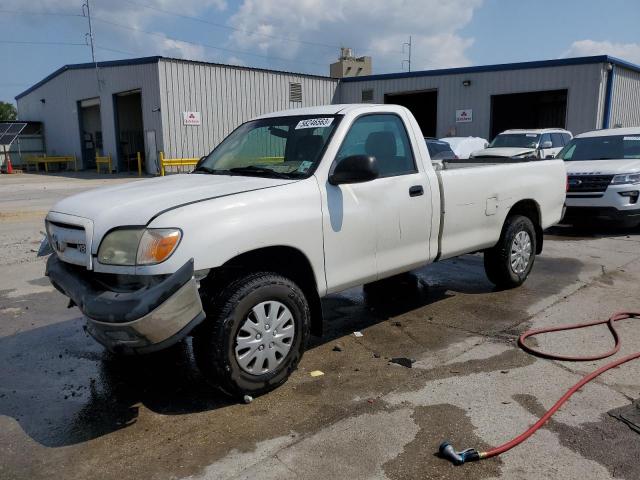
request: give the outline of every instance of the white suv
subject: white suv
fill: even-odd
[[[567,209],[564,219],[566,223],[580,223],[586,220],[606,220],[615,221],[626,226],[634,226],[640,224],[640,204],[638,200],[640,195],[640,127],[597,130],[577,135],[557,156],[565,160],[568,176],[568,189],[566,203]]]
[[[471,153],[471,158],[494,157],[517,158],[536,158],[543,159],[554,158],[571,139],[573,135],[568,131],[563,129],[551,128],[543,129],[513,129],[504,131],[496,136],[486,149]]]

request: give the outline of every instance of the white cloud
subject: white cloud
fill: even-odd
[[[245,50],[253,49],[262,54],[285,58],[326,63],[337,58],[338,52],[334,46],[341,45],[354,47],[356,55],[372,55],[375,72],[399,71],[403,57],[402,44],[412,34],[412,69],[462,66],[471,64],[465,52],[474,41],[470,38],[464,38],[458,31],[469,23],[475,10],[480,7],[482,0],[450,0],[446,2],[435,0],[262,0],[245,0],[230,20],[231,25],[243,31],[231,34],[230,45]],[[324,48],[278,38],[282,36],[301,41],[311,41],[328,45]]]
[[[565,57],[572,57],[598,55],[610,55],[616,57],[635,63],[640,63],[640,44],[636,43],[616,43],[608,41],[598,41],[586,39],[573,42],[569,48],[562,56]]]
[[[178,58],[192,60],[206,60],[207,58],[203,47],[201,46],[176,40],[165,38],[156,43],[157,48],[156,52],[161,55],[174,58]]]

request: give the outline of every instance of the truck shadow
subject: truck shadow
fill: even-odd
[[[587,224],[579,226],[565,225],[559,225],[549,228],[545,233],[546,238],[552,240],[570,240],[574,241],[587,240],[591,240],[601,238],[627,238],[631,236],[640,234],[640,226],[632,227],[622,227],[609,224],[597,224]]]
[[[226,408],[237,403],[207,385],[196,367],[189,341],[168,350],[147,356],[118,358],[108,353],[84,332],[82,318],[69,319],[56,292],[19,297],[16,301],[1,297],[4,306],[30,305],[29,317],[16,317],[15,322],[24,322],[24,328],[16,334],[0,338],[0,414],[13,418],[33,440],[47,447],[60,447],[88,441],[128,427],[137,421],[142,406],[152,412],[165,415],[180,415]],[[481,255],[468,255],[461,258],[433,265],[364,289],[358,288],[330,296],[323,302],[326,329],[323,337],[311,340],[310,349],[383,321],[436,303],[457,295],[478,296],[478,303],[494,289],[484,275]],[[562,266],[564,273],[572,274],[581,268],[579,264],[570,262]],[[41,328],[26,327],[27,323],[40,320]],[[558,291],[563,283],[558,279]]]

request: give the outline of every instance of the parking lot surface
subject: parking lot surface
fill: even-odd
[[[130,178],[87,175],[65,176],[24,175],[0,176],[0,478],[7,479],[175,479],[478,478],[532,479],[561,478],[581,479],[640,478],[640,444],[638,434],[606,413],[640,398],[640,361],[608,372],[578,393],[530,441],[498,458],[455,467],[434,455],[441,440],[448,439],[458,448],[474,447],[483,450],[507,441],[530,425],[584,374],[607,362],[570,363],[536,359],[517,348],[516,339],[523,330],[609,317],[615,310],[640,310],[640,230],[553,228],[546,236],[544,253],[537,258],[532,275],[522,288],[496,292],[484,275],[481,255],[470,255],[421,268],[376,291],[350,290],[324,301],[326,327],[324,337],[314,339],[299,368],[283,387],[248,404],[232,403],[205,384],[194,364],[188,343],[159,354],[122,359],[110,355],[84,333],[82,317],[44,278],[44,260],[35,258],[46,212],[59,198],[108,183],[134,181]],[[576,355],[609,349],[612,342],[605,326],[589,330],[537,338],[540,349]],[[619,324],[623,345],[620,356],[640,349],[639,319]],[[416,359],[411,368],[388,362],[394,356]],[[325,375],[310,376],[317,369]]]

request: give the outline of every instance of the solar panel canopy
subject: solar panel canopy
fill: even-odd
[[[26,126],[28,124],[25,122],[0,122],[0,145],[4,145],[7,146],[11,145]]]

